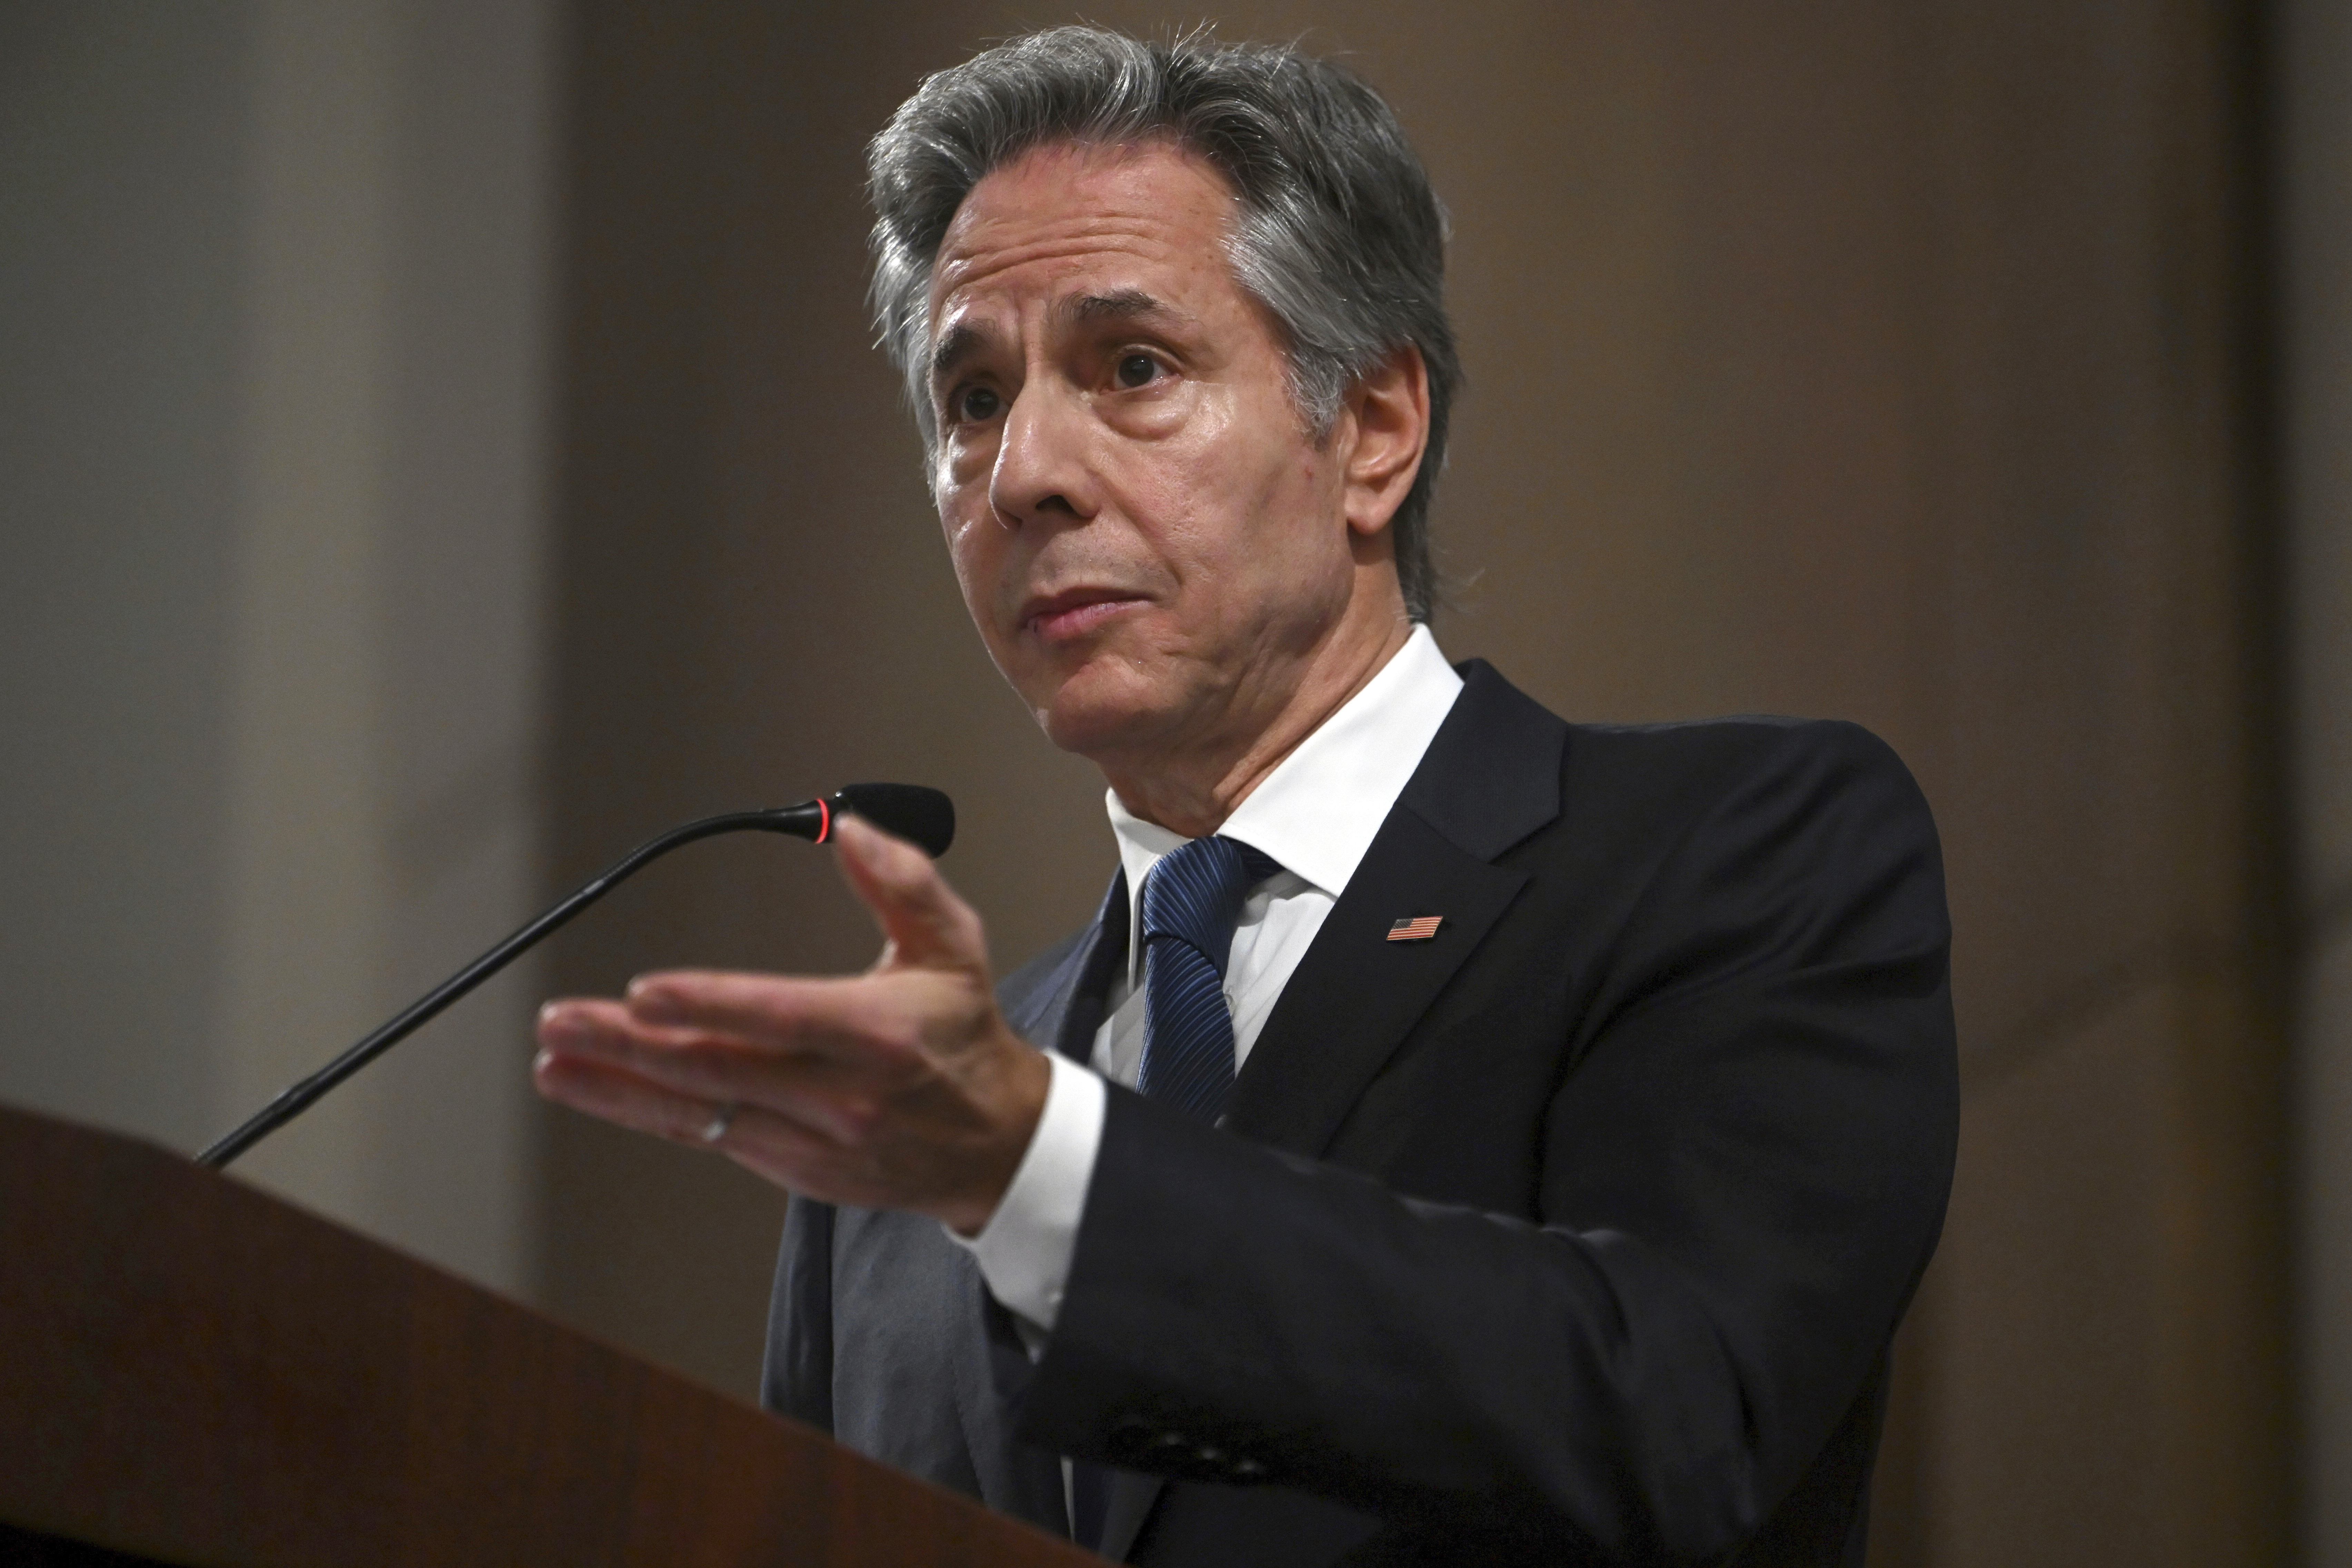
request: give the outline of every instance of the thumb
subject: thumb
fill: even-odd
[[[968,968],[986,973],[988,963],[983,926],[978,915],[949,885],[923,850],[851,815],[836,817],[831,836],[836,847],[838,863],[852,889],[874,914],[889,944],[881,967]]]

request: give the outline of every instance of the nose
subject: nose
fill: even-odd
[[[1097,500],[1087,460],[1087,421],[1077,401],[1048,378],[1031,376],[1008,410],[991,476],[990,500],[999,521],[1011,528],[1039,521],[1085,521],[1095,514]]]

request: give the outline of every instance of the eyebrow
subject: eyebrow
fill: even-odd
[[[959,323],[943,333],[934,348],[929,360],[929,379],[935,384],[944,380],[966,359],[984,346],[990,335],[971,325]]]
[[[1050,311],[1057,325],[1090,326],[1111,322],[1155,322],[1173,327],[1188,323],[1191,318],[1140,289],[1123,289],[1106,294],[1071,296],[1056,301]],[[950,376],[965,360],[987,345],[994,334],[973,325],[959,323],[943,333],[929,356],[929,375],[934,385]]]
[[[1056,302],[1052,313],[1066,325],[1083,325],[1150,320],[1174,324],[1185,320],[1181,313],[1140,289],[1123,289],[1108,294],[1070,297]]]

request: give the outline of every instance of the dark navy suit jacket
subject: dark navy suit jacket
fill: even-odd
[[[970,1258],[925,1217],[793,1202],[778,1271],[765,1393],[768,1404],[868,1453],[1058,1531],[1066,1530],[1058,1453],[1115,1464],[1108,1555],[1165,1564],[1726,1562],[1858,1565],[1891,1337],[1938,1237],[1955,1152],[1958,1096],[1941,860],[1925,800],[1889,749],[1853,725],[1761,719],[1647,727],[1569,726],[1474,660],[1456,704],[1269,1017],[1218,1130],[1114,1087],[1058,1324],[1034,1364]],[[1003,983],[1005,1014],[1033,1043],[1085,1057],[1125,937],[1125,900],[1110,899],[1095,923]],[[1387,942],[1393,921],[1444,916],[1433,941]]]

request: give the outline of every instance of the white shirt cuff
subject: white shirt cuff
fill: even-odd
[[[1061,1304],[1106,1115],[1107,1093],[1100,1077],[1057,1053],[1047,1051],[1052,1075],[1045,1105],[1026,1152],[995,1211],[978,1235],[967,1237],[948,1227],[949,1237],[972,1252],[991,1293],[1011,1312],[1043,1330],[1052,1330]]]

